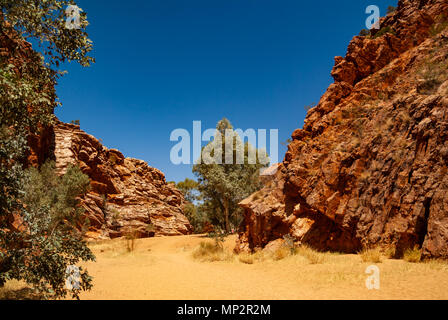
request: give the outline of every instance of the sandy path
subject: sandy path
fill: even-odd
[[[358,255],[328,255],[323,264],[310,264],[305,258],[293,256],[280,261],[267,261],[250,265],[244,264],[237,260],[229,262],[198,262],[191,257],[192,250],[202,241],[211,241],[200,236],[180,236],[137,240],[135,252],[126,253],[124,241],[115,240],[92,246],[97,258],[97,262],[87,264],[90,274],[94,276],[94,289],[90,292],[82,294],[82,299],[241,299],[245,300],[258,299],[448,299],[448,265],[439,263],[427,263],[413,264],[397,260],[387,260],[377,264],[381,271],[381,290],[367,290],[365,283],[366,278],[365,269],[371,263],[363,263]],[[226,247],[230,249],[235,241],[235,237],[229,237],[226,242]]]

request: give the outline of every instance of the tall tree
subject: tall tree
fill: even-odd
[[[241,212],[237,203],[260,188],[259,173],[260,169],[266,164],[267,156],[265,150],[257,150],[247,142],[243,143],[240,136],[235,132],[229,120],[224,118],[217,123],[216,130],[213,140],[202,149],[201,162],[194,165],[193,170],[194,174],[198,177],[199,189],[203,200],[202,209],[206,211],[211,221],[222,226],[228,232],[230,231],[231,223],[235,226],[240,223],[241,217]]]
[[[53,221],[54,212],[50,203],[41,206],[37,209],[26,204],[30,176],[24,169],[28,147],[27,142],[31,134],[38,134],[40,129],[51,124],[53,120],[53,109],[59,104],[54,87],[57,79],[65,73],[58,69],[61,63],[75,61],[84,66],[90,65],[94,60],[89,56],[92,46],[85,29],[88,24],[85,12],[79,12],[79,28],[66,28],[66,8],[76,3],[66,0],[0,0],[0,37],[6,50],[0,57],[0,106],[1,110],[0,127],[0,286],[10,279],[24,280],[48,295],[58,297],[67,295],[67,290],[63,289],[67,264],[75,264],[80,260],[92,260],[93,256],[77,231],[72,228],[60,228],[44,237],[46,223],[40,224],[36,217],[46,217]],[[91,288],[91,281],[86,271],[81,274],[80,288],[85,289]],[[66,212],[75,212],[77,204],[73,199],[65,203],[69,206]],[[39,53],[30,48],[25,40],[32,40],[39,48]],[[71,188],[71,198],[84,191],[84,188]],[[20,228],[16,227],[12,221],[20,221]],[[73,295],[77,298],[79,291],[74,290]],[[53,184],[45,187],[56,188]],[[66,179],[71,180],[71,174]]]

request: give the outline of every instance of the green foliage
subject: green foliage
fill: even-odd
[[[57,70],[61,62],[76,61],[85,67],[95,60],[87,55],[93,47],[85,31],[87,23],[84,12],[81,17],[81,29],[65,29],[65,7],[75,2],[66,0],[44,0],[40,1],[18,0],[0,0],[0,33],[10,39],[7,50],[12,56],[4,55],[0,56],[0,107],[1,111],[0,124],[0,285],[10,279],[21,279],[32,285],[47,296],[61,297],[67,293],[63,286],[66,275],[65,266],[75,264],[79,259],[88,260],[94,258],[81,239],[81,234],[75,227],[75,221],[79,222],[79,211],[74,195],[81,194],[87,178],[71,167],[61,179],[57,178],[50,164],[43,166],[41,172],[36,169],[23,170],[28,148],[27,142],[30,134],[38,134],[40,129],[50,125],[54,119],[53,110],[58,104],[54,85],[63,72]],[[81,272],[81,289],[88,289],[92,286],[87,272]],[[23,40],[32,40],[39,45],[40,53],[26,47]],[[11,223],[14,214],[15,220],[21,221],[21,228],[15,228]],[[73,295],[77,298],[78,292],[73,290]]]
[[[202,233],[205,225],[208,220],[207,216],[205,212],[201,210],[197,203],[201,198],[198,188],[199,187],[199,183],[192,179],[186,178],[185,180],[180,182],[176,184],[176,188],[180,190],[183,194],[187,203],[184,205],[183,210],[185,215],[188,219],[193,228],[194,233]]]
[[[374,39],[382,36],[386,34],[391,34],[395,35],[396,34],[395,30],[391,27],[389,26],[388,26],[381,28],[373,37]]]
[[[19,35],[25,39],[31,38],[36,40],[43,51],[43,53],[49,61],[49,64],[57,67],[61,62],[72,61],[76,61],[84,66],[88,66],[95,60],[87,54],[92,50],[92,41],[89,39],[85,29],[88,25],[85,12],[80,12],[80,29],[69,29],[65,28],[66,19],[67,17],[65,11],[68,5],[76,3],[71,0],[43,0],[39,1],[19,0],[0,0],[0,8],[5,20],[9,22],[11,26]]]
[[[60,177],[56,174],[54,162],[47,162],[40,169],[30,168],[25,170],[21,193],[20,201],[23,205],[20,216],[16,218],[18,225],[8,225],[8,230],[1,230],[0,249],[9,248],[13,250],[0,250],[0,284],[12,279],[22,280],[31,285],[41,294],[47,298],[67,296],[68,291],[65,287],[67,266],[78,264],[81,260],[85,261],[94,260],[94,257],[83,238],[82,228],[83,224],[82,215],[83,211],[79,206],[77,197],[85,193],[88,189],[90,182],[88,177],[81,172],[79,168],[70,165],[65,174]],[[90,275],[80,267],[80,288],[72,290],[73,297],[77,298],[81,290],[88,290],[92,287]]]
[[[184,207],[184,213],[188,219],[193,228],[193,232],[196,233],[202,233],[207,222],[210,222],[207,216],[207,213],[203,211],[201,206],[198,206],[192,203],[187,203]]]
[[[366,37],[370,35],[370,31],[367,29],[363,29],[359,32],[359,36],[361,36]]]
[[[231,224],[235,226],[239,225],[242,219],[242,213],[237,203],[254,192],[260,189],[259,171],[268,158],[264,150],[256,150],[247,142],[243,144],[238,134],[234,131],[232,126],[228,120],[225,118],[218,122],[216,134],[213,141],[203,148],[202,153],[203,163],[194,165],[193,170],[194,174],[198,177],[198,189],[201,195],[202,204],[199,207],[201,211],[206,212],[208,219],[216,226],[220,226],[228,233],[231,228]],[[231,149],[228,155],[232,161],[226,163],[226,138],[227,144]],[[255,154],[256,158],[253,164],[250,163],[250,156]],[[238,159],[238,151],[240,151],[241,158]]]
[[[198,200],[198,191],[199,183],[196,181],[192,179],[186,178],[185,180],[180,182],[176,184],[176,188],[178,189],[184,194],[185,200],[192,203]]]

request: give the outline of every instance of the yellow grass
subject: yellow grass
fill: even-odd
[[[90,245],[97,257],[97,262],[89,262],[84,265],[93,277],[94,290],[80,294],[82,299],[239,299],[245,300],[268,299],[448,299],[448,264],[444,261],[430,261],[419,263],[412,263],[402,260],[382,258],[382,263],[377,265],[380,270],[380,290],[367,290],[366,285],[366,267],[376,263],[363,261],[358,254],[340,254],[312,252],[298,246],[297,254],[288,256],[280,260],[274,260],[267,252],[260,252],[250,255],[233,255],[232,250],[235,245],[236,236],[227,237],[222,250],[233,259],[213,261],[194,258],[193,254],[200,246],[201,241],[214,244],[214,240],[201,236],[194,236],[162,237],[146,239],[137,239],[134,252],[127,252],[125,239],[117,239]],[[312,257],[317,254],[319,263],[311,263]],[[9,290],[14,283],[8,282],[4,290]]]
[[[360,253],[361,258],[363,262],[381,263],[382,261],[382,256],[380,248],[369,248],[371,249],[365,248]]]
[[[420,262],[421,258],[421,250],[417,247],[414,248],[405,250],[403,257],[404,260],[408,262],[415,263]]]

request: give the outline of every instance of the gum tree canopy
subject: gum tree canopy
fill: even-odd
[[[193,166],[193,172],[198,178],[198,189],[201,194],[202,203],[199,209],[206,212],[208,217],[214,225],[222,226],[225,231],[229,232],[231,228],[231,224],[238,226],[242,219],[241,210],[238,206],[238,202],[242,200],[257,190],[261,187],[259,177],[260,169],[269,162],[265,149],[257,149],[248,142],[244,143],[231,124],[225,117],[217,123],[214,139],[205,146],[202,151],[202,161]]]
[[[0,0],[0,37],[2,50],[0,56],[0,106],[1,110],[0,125],[0,286],[10,279],[22,280],[30,284],[46,297],[64,297],[68,292],[65,288],[66,271],[68,266],[75,265],[81,260],[93,260],[94,257],[82,239],[80,230],[79,209],[75,198],[87,190],[88,180],[76,167],[70,168],[62,178],[55,175],[54,164],[46,163],[41,169],[26,169],[27,142],[30,134],[38,134],[40,129],[50,125],[53,120],[53,110],[59,104],[54,87],[57,80],[63,73],[59,68],[61,63],[74,61],[84,66],[89,66],[95,60],[88,54],[92,49],[92,43],[89,39],[85,30],[88,24],[85,13],[80,11],[79,28],[66,28],[66,8],[76,2],[64,0]],[[71,292],[77,298],[81,289],[91,289],[91,280],[86,270],[81,270],[79,286]],[[27,39],[35,46],[34,50],[25,42]]]

